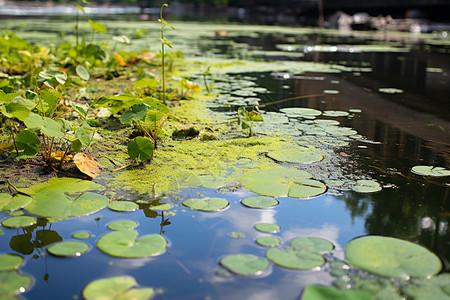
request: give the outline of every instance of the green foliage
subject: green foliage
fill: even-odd
[[[144,161],[151,160],[153,156],[154,145],[152,141],[147,138],[138,136],[130,141],[128,145],[128,153],[131,159],[137,159],[141,161]]]
[[[172,42],[164,38],[164,30],[167,26],[168,27],[174,30],[175,28],[171,25],[166,22],[163,18],[163,8],[168,6],[168,4],[163,4],[161,7],[160,15],[160,19],[157,20],[161,23],[160,37],[161,47],[161,58],[162,62],[161,64],[162,82],[163,86],[162,88],[163,92],[162,97],[162,102],[165,103],[166,99],[166,92],[165,71],[165,45],[172,49]]]
[[[237,114],[238,120],[238,122],[242,129],[248,129],[248,135],[250,136],[254,135],[253,127],[253,123],[256,122],[260,122],[264,121],[263,117],[257,111],[251,110],[253,111],[249,111],[244,107],[239,107]]]

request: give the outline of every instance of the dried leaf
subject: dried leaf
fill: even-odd
[[[82,153],[78,153],[74,156],[73,160],[75,164],[80,171],[93,179],[101,173],[101,165],[91,156],[87,154]]]

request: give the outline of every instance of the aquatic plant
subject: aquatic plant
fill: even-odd
[[[260,113],[254,110],[248,112],[246,108],[242,106],[243,107],[239,107],[237,114],[238,122],[242,129],[244,130],[248,129],[248,136],[251,136],[255,134],[253,129],[254,125],[254,122],[260,122],[264,121],[264,120]]]
[[[168,6],[168,4],[164,4],[161,6],[160,17],[158,20],[161,24],[160,34],[161,50],[161,61],[162,83],[162,91],[163,95],[162,98],[162,102],[165,103],[166,99],[166,91],[165,72],[165,45],[172,49],[172,42],[165,38],[164,37],[164,31],[165,27],[168,27],[172,29],[176,29],[174,27],[166,22],[163,17],[163,8]]]

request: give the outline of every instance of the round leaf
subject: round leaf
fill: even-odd
[[[129,276],[118,276],[109,278],[101,279],[93,281],[86,285],[82,292],[84,299],[89,300],[95,300],[99,299],[106,300],[112,300],[116,299],[127,300],[147,300],[154,294],[154,290],[151,288],[132,288],[138,285],[134,278]]]
[[[82,65],[78,65],[76,68],[76,72],[79,77],[84,80],[87,81],[90,79],[90,75],[87,69]]]
[[[26,155],[32,156],[36,154],[40,151],[40,141],[37,135],[34,133],[28,130],[23,130],[16,135],[16,140],[17,146],[19,150],[23,150],[23,154]]]
[[[0,254],[0,271],[15,270],[16,270],[21,266],[23,262],[23,258],[22,257],[18,255],[4,254]]]
[[[440,167],[428,166],[422,165],[418,165],[420,166],[414,166],[411,171],[412,173],[423,176],[440,177],[450,176],[450,170]]]
[[[264,237],[260,237],[256,239],[256,243],[257,243],[262,246],[267,247],[274,247],[279,245],[280,244],[280,240],[276,237],[268,236]]]
[[[149,139],[142,137],[138,136],[129,142],[128,147],[128,153],[131,159],[137,158],[141,160],[142,161],[150,160],[153,156],[154,145],[153,144]]]
[[[294,180],[294,184],[290,187],[288,195],[290,197],[296,198],[307,199],[321,194],[325,192],[327,188],[325,184],[319,181],[311,179],[297,179],[299,180]]]
[[[73,234],[72,235],[73,238],[78,239],[88,239],[92,236],[90,232],[86,231],[81,231],[77,232]]]
[[[409,278],[410,276],[419,277],[425,277],[437,274],[442,268],[442,264],[439,258],[434,254],[422,246],[406,241],[390,237],[376,236],[367,236],[355,239],[346,245],[345,250],[346,256],[350,264],[362,269],[378,275],[399,278]]]
[[[130,220],[118,220],[116,221],[110,222],[107,226],[109,229],[117,231],[124,230],[131,230],[138,226],[138,223],[134,221]]]
[[[15,271],[5,271],[0,273],[0,296],[11,296],[19,294],[25,292],[27,288],[31,285],[32,279],[28,276],[19,273]]]
[[[0,195],[0,210],[3,211],[13,211],[24,207],[30,203],[33,200],[32,197],[27,196],[22,194],[17,194],[13,196],[3,193],[1,194]]]
[[[357,192],[364,193],[371,193],[381,191],[382,189],[381,185],[377,182],[373,180],[358,180],[352,189]]]
[[[273,233],[279,232],[281,228],[280,227],[279,225],[271,223],[257,223],[259,224],[255,224],[254,227],[255,229],[262,232]]]
[[[325,262],[325,259],[319,254],[314,252],[302,250],[295,250],[287,248],[283,250],[276,248],[271,248],[266,253],[266,257],[273,262],[278,265],[286,268],[293,269],[311,269],[322,266]]]
[[[313,237],[301,237],[291,240],[290,244],[290,246],[298,250],[307,250],[313,252],[321,253],[325,253],[329,252],[334,249],[334,245],[330,242],[327,240],[321,238]]]
[[[80,256],[84,253],[89,249],[89,245],[83,242],[77,241],[65,241],[54,244],[47,248],[47,251],[56,256]]]
[[[11,217],[6,219],[2,221],[2,225],[6,227],[13,228],[25,227],[30,226],[36,224],[36,221],[34,217],[28,216],[18,216],[16,217]]]
[[[166,249],[167,243],[164,237],[158,234],[152,234],[144,236],[138,239],[138,232],[133,230],[122,230],[108,233],[102,236],[98,241],[97,245],[100,250],[109,255],[117,257],[130,258],[146,257],[159,255]]]
[[[262,274],[269,266],[269,261],[265,258],[259,257],[254,255],[246,254],[239,254],[237,255],[231,255],[224,257],[220,261],[221,265],[228,269],[230,271],[236,274],[246,276],[253,276]]]
[[[242,200],[241,201],[242,204],[248,207],[255,208],[268,208],[273,207],[279,204],[279,201],[271,197],[261,196],[257,196],[255,197],[248,197]]]
[[[278,150],[274,151],[267,152],[267,156],[274,160],[278,162],[290,163],[303,164],[308,164],[321,161],[324,158],[323,155],[315,151],[290,150]]]
[[[128,212],[136,210],[138,207],[138,205],[136,203],[128,201],[115,201],[108,204],[108,208],[115,211]]]
[[[193,198],[183,201],[182,204],[193,209],[203,211],[217,211],[221,210],[225,208],[229,205],[229,203],[226,199],[220,198],[213,198],[206,197],[202,198]]]

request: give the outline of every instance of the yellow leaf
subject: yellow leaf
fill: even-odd
[[[88,176],[93,179],[101,173],[101,165],[91,156],[87,154],[81,153],[76,153],[73,159],[74,163],[80,171]]]

